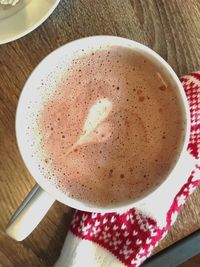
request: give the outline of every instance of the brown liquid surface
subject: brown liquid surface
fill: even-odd
[[[44,101],[44,105],[37,115],[38,133],[40,137],[39,146],[43,155],[39,168],[46,178],[60,190],[66,194],[76,199],[86,201],[103,207],[114,204],[125,203],[143,196],[159,185],[168,174],[176,162],[181,146],[180,136],[182,135],[184,127],[180,106],[174,89],[169,80],[161,69],[155,65],[150,60],[128,48],[108,47],[108,48],[85,54],[72,62],[70,67],[65,73],[52,94],[48,96],[48,100]]]

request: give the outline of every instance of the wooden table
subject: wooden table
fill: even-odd
[[[36,267],[52,267],[58,256],[67,232],[68,226],[72,215],[72,211],[60,203],[56,203],[35,231],[25,241],[18,243],[9,238],[4,232],[6,224],[12,214],[33,186],[34,181],[23,164],[16,146],[14,122],[16,107],[19,95],[27,78],[38,63],[48,54],[56,48],[72,40],[86,36],[103,34],[110,35],[116,35],[132,39],[142,43],[152,48],[162,56],[174,69],[179,76],[200,68],[200,0],[194,0],[100,0],[61,0],[60,4],[47,21],[35,31],[15,42],[0,46],[0,112],[1,116],[0,129],[0,210],[1,217],[0,226],[0,266],[7,267],[29,266]],[[191,197],[180,214],[178,219],[167,236],[160,244],[158,251],[181,239],[199,228],[200,224],[200,187]]]

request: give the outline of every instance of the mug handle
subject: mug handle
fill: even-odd
[[[18,241],[21,241],[27,237],[36,227],[45,215],[54,202],[55,200],[54,198],[45,191],[37,184],[36,184],[31,191],[26,197],[22,203],[12,216],[6,228],[6,232],[9,236]]]

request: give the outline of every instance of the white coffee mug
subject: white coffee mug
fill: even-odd
[[[172,197],[176,192],[181,184],[181,179],[176,179],[176,177],[183,169],[186,161],[188,163],[189,157],[187,153],[187,146],[189,141],[190,125],[190,116],[188,103],[182,86],[178,78],[170,66],[159,55],[149,48],[137,42],[123,38],[111,36],[93,36],[74,41],[63,46],[54,51],[45,58],[34,70],[27,81],[22,91],[19,101],[16,114],[16,133],[19,150],[27,168],[37,182],[35,186],[12,217],[7,227],[7,233],[13,238],[19,241],[27,237],[35,228],[45,215],[55,200],[59,201],[74,208],[91,212],[111,212],[115,211],[119,212],[134,207],[149,211],[149,205],[154,207],[158,204],[155,198],[164,197],[161,189],[165,186],[172,187],[170,190]],[[98,47],[101,45],[115,45],[124,47],[128,47],[147,56],[157,63],[162,69],[164,69],[176,88],[178,96],[182,105],[182,111],[185,115],[186,124],[185,131],[185,138],[183,142],[182,149],[178,161],[169,175],[158,188],[153,190],[150,194],[136,201],[131,201],[125,205],[123,204],[110,209],[88,204],[68,197],[60,192],[45,179],[43,179],[29,152],[29,148],[26,142],[25,131],[27,124],[26,112],[27,104],[33,97],[42,80],[44,81],[50,72],[54,71],[54,67],[60,65],[64,58],[73,57],[74,52],[81,48],[85,49]],[[168,196],[168,200],[163,203],[167,209],[172,199]],[[184,177],[188,177],[189,169],[184,171]],[[55,71],[60,71],[58,67]],[[153,215],[153,207],[152,212]]]

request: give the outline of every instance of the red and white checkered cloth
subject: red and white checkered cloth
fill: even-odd
[[[185,202],[200,183],[200,72],[194,72],[185,76],[180,79],[183,85],[190,106],[191,122],[191,126],[190,141],[188,147],[188,151],[191,157],[182,168],[182,172],[176,177],[176,181],[173,180],[170,188],[170,183],[165,185],[162,189],[162,195],[159,191],[156,197],[155,194],[154,199],[150,200],[144,209],[137,209],[133,208],[123,213],[91,213],[76,210],[72,221],[70,230],[68,234],[60,257],[55,266],[58,267],[85,266],[89,267],[100,266],[104,267],[109,266],[129,266],[133,267],[140,266],[150,255],[159,242],[167,233],[170,227],[175,221],[180,210]]]

